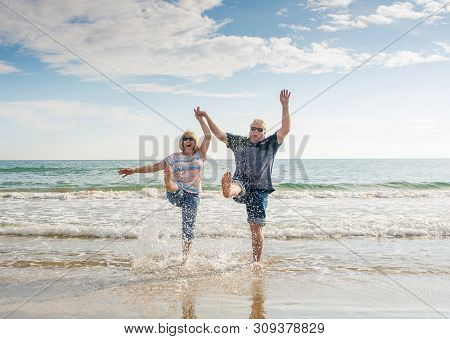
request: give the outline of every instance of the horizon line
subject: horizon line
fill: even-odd
[[[450,160],[450,157],[438,157],[428,158],[422,157],[412,158],[414,157],[397,158],[391,157],[393,158],[279,158],[274,160],[278,160]],[[164,160],[165,158],[160,159],[151,159],[147,160],[133,159],[0,159],[0,161],[153,161]],[[222,161],[233,160],[231,159],[221,158],[219,159],[209,159],[212,160],[218,161]]]

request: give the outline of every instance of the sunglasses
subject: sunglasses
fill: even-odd
[[[183,139],[181,140],[186,141],[195,141],[195,139],[191,137],[183,137]]]
[[[250,128],[252,132],[253,131],[263,132],[265,130],[262,128],[252,127]]]

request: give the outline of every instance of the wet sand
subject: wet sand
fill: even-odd
[[[330,240],[305,240],[285,241],[267,240],[266,245],[267,254],[264,265],[258,266],[251,264],[244,248],[232,255],[231,263],[225,264],[204,249],[216,246],[220,241],[216,239],[201,239],[188,266],[178,267],[178,258],[167,260],[163,259],[156,265],[150,266],[142,257],[137,266],[121,266],[94,264],[83,267],[3,267],[0,276],[0,316],[12,318],[159,318],[163,319],[190,318],[429,318],[450,317],[450,302],[448,295],[450,284],[448,265],[444,264],[426,266],[417,262],[412,248],[420,248],[425,254],[430,247],[439,255],[439,247],[448,247],[448,240],[420,240],[416,242],[401,240],[384,241],[350,240],[345,241],[355,249],[366,248],[365,255],[372,258],[382,246],[384,255],[370,266],[351,264],[359,260]],[[389,249],[401,250],[398,256],[410,257],[411,267],[404,266],[390,257]],[[321,256],[313,255],[314,249],[322,252]],[[118,243],[117,249],[130,242]],[[242,238],[242,248],[249,244]]]

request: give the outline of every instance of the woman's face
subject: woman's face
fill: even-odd
[[[192,136],[186,135],[184,135],[183,138],[183,147],[185,151],[185,152],[192,153],[193,153],[195,145],[195,140]]]

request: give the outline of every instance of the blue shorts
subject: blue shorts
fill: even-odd
[[[167,192],[167,197],[170,203],[178,207],[181,207],[182,213],[182,237],[183,241],[187,242],[191,242],[194,238],[194,231],[197,212],[200,201],[199,195],[193,193],[187,192],[180,188],[177,192]]]
[[[269,191],[265,190],[252,188],[248,188],[244,189],[241,183],[238,182],[243,189],[241,193],[237,196],[233,198],[236,202],[245,204],[246,206],[248,216],[247,221],[252,224],[255,224],[263,226],[265,225],[266,211],[268,204],[268,199]]]

